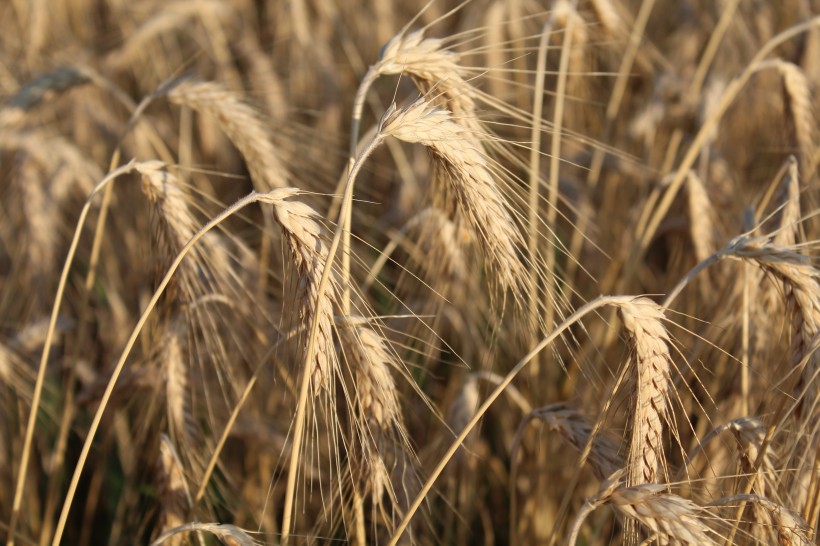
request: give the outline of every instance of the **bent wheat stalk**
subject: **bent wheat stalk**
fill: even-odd
[[[442,457],[415,498],[390,540],[389,546],[395,546],[399,541],[414,515],[447,465],[492,404],[498,399],[507,387],[524,368],[532,361],[534,357],[558,338],[571,326],[593,312],[605,306],[610,305],[617,307],[628,305],[637,299],[632,296],[601,296],[582,306],[561,323],[555,330],[543,339],[518,362],[484,401],[464,428],[459,434]]]
[[[91,423],[71,479],[52,542],[52,546],[59,546],[78,485],[93,442],[117,381],[138,338],[149,318],[184,259],[199,240],[220,224],[249,205],[258,202],[270,204],[277,208],[289,197],[299,192],[295,189],[285,188],[267,193],[253,192],[235,202],[203,226],[180,250],[170,265],[136,324],[112,372]],[[114,172],[118,174],[134,168],[134,162]],[[306,385],[310,383],[310,373],[304,373],[303,378]],[[313,326],[318,325],[319,320],[312,320]],[[305,362],[312,362],[314,358],[308,358]],[[110,180],[114,173],[105,180]],[[102,184],[94,191],[99,191]]]
[[[31,409],[26,427],[15,490],[12,506],[12,512],[8,530],[9,544],[13,544],[27,475],[27,469],[30,457],[31,446],[44,383],[48,357],[53,340],[60,310],[68,279],[68,275],[75,256],[84,223],[95,196],[117,178],[132,171],[136,167],[136,162],[132,161],[127,164],[112,171],[99,182],[87,199],[77,221],[75,230],[61,274],[43,347],[32,397]]]

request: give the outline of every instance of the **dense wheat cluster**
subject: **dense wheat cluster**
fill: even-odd
[[[6,545],[230,544],[487,545],[817,544],[820,507],[820,126],[820,0],[410,0],[142,0],[10,0],[0,3],[0,537]]]

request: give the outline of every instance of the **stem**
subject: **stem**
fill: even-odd
[[[533,358],[572,325],[590,313],[606,305],[617,304],[634,299],[626,296],[600,296],[577,310],[519,361],[498,386],[487,398],[467,425],[456,438],[431,474],[407,511],[390,540],[389,546],[395,546],[408,526],[412,518],[453,456],[493,403],[498,399],[505,389]]]
[[[548,237],[545,267],[546,271],[545,308],[546,317],[545,322],[545,331],[552,331],[556,307],[554,293],[555,289],[555,260],[557,241],[556,232],[561,144],[562,140],[563,120],[571,42],[574,25],[574,17],[568,17],[564,32],[559,68],[553,124],[553,133],[550,152],[550,174],[547,215],[547,225]]]
[[[117,177],[133,170],[135,164],[133,161],[111,172],[96,186],[87,199],[76,225],[74,234],[62,272],[58,286],[40,361],[32,398],[31,409],[27,423],[22,453],[20,459],[20,467],[14,495],[8,533],[7,546],[13,546],[14,542],[15,532],[24,490],[28,465],[31,453],[31,447],[44,381],[48,358],[65,289],[71,264],[77,249],[83,225],[88,214],[92,200],[100,190]]]
[[[820,16],[817,16],[804,23],[796,25],[774,37],[761,48],[741,74],[728,85],[712,115],[706,120],[698,132],[677,169],[674,178],[667,188],[661,200],[643,233],[639,234],[637,248],[633,255],[633,265],[642,258],[648,247],[658,227],[670,208],[688,173],[703,146],[725,113],[748,81],[761,68],[761,61],[778,46],[792,38],[816,26],[820,26]],[[635,269],[634,265],[628,270],[630,274],[622,277],[624,282],[628,281]]]
[[[293,515],[293,510],[298,463],[304,431],[309,388],[309,363],[314,361],[319,322],[318,315],[312,320],[305,357],[306,364],[303,371],[300,382],[299,396],[294,423],[294,437],[291,451],[281,529],[281,546],[286,546],[288,542]],[[340,212],[340,220],[346,216],[348,210],[352,205],[352,195],[356,177],[366,159],[385,138],[379,131],[364,150],[361,155],[353,165],[348,176]],[[344,230],[342,226],[337,225],[336,233],[328,251],[328,255],[317,291],[317,299],[321,300],[328,286],[333,262],[340,243],[342,234]]]
[[[197,241],[202,238],[205,234],[229,217],[250,204],[262,200],[265,195],[254,192],[239,200],[210,221],[192,237],[180,251],[156,290],[133,330],[131,335],[118,361],[115,366],[90,427],[71,480],[51,546],[59,546],[76,490],[93,441],[117,380],[132,349],[138,337],[162,294],[182,261]],[[126,166],[132,168],[133,162]]]

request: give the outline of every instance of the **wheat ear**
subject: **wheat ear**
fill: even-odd
[[[260,113],[244,101],[241,96],[217,83],[192,80],[182,80],[177,82],[166,91],[168,99],[175,104],[186,106],[202,114],[212,116],[242,155],[246,163],[256,191],[263,192],[287,186],[288,174],[271,139],[270,134]]]
[[[568,443],[579,452],[583,452],[595,428],[588,418],[579,411],[562,403],[558,403],[538,408],[532,412],[532,416],[544,421],[550,429],[559,432]],[[595,436],[589,456],[589,462],[593,472],[598,479],[603,480],[623,466],[623,462],[618,452],[618,443],[607,434],[603,433]]]
[[[635,355],[636,390],[632,424],[632,431],[628,461],[628,484],[657,483],[664,475],[663,423],[669,419],[668,405],[670,386],[670,367],[669,336],[662,322],[664,317],[662,309],[648,298],[638,298],[630,302],[622,304],[619,309],[624,326]]]
[[[498,187],[489,162],[481,147],[480,134],[457,123],[451,112],[436,107],[423,97],[385,119],[381,132],[385,136],[392,136],[402,141],[421,144],[427,147],[445,171],[447,179],[455,195],[459,211],[468,221],[482,246],[485,257],[502,289],[513,289],[523,286],[524,272],[517,254],[517,249],[523,246],[523,238],[513,219],[509,206]]]
[[[777,534],[777,538],[779,546],[808,546],[812,544],[810,527],[802,517],[783,506],[763,496],[752,494],[741,494],[726,497],[710,502],[708,506],[730,506],[736,504],[750,503],[765,510],[770,517],[772,526]]]
[[[369,490],[375,507],[380,508],[385,492],[395,501],[386,462],[389,458],[389,453],[395,446],[390,444],[390,439],[398,436],[402,442],[407,436],[402,418],[397,389],[390,370],[397,367],[397,361],[386,340],[361,317],[346,317],[344,326],[339,329],[340,338],[352,369],[355,411],[364,418],[364,426],[358,425],[364,455],[365,485]]]
[[[588,515],[598,507],[607,504],[613,506],[622,516],[638,522],[650,532],[649,541],[657,541],[661,544],[704,545],[718,544],[713,537],[714,532],[703,522],[708,517],[705,509],[691,501],[677,495],[665,492],[666,486],[654,484],[647,484],[631,487],[621,487],[621,481],[625,472],[623,469],[616,472],[605,481],[596,495],[587,500],[577,515],[570,532],[568,544],[572,546],[576,544],[581,525]]]
[[[310,381],[313,394],[318,395],[321,391],[330,392],[333,380],[333,374],[338,371],[338,361],[333,342],[333,303],[337,297],[332,281],[327,290],[320,294],[319,287],[323,269],[328,259],[328,250],[325,231],[315,210],[305,203],[287,200],[292,196],[298,194],[298,190],[286,188],[265,194],[265,202],[273,204],[274,218],[281,227],[291,253],[299,278],[299,286],[301,293],[300,321],[308,325],[314,320],[318,321],[317,344],[314,367],[312,371]]]

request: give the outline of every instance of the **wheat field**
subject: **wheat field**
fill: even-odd
[[[820,509],[820,134],[820,2],[816,0],[361,0],[9,0],[0,4],[0,527],[5,545],[227,544],[485,545],[818,544]]]

